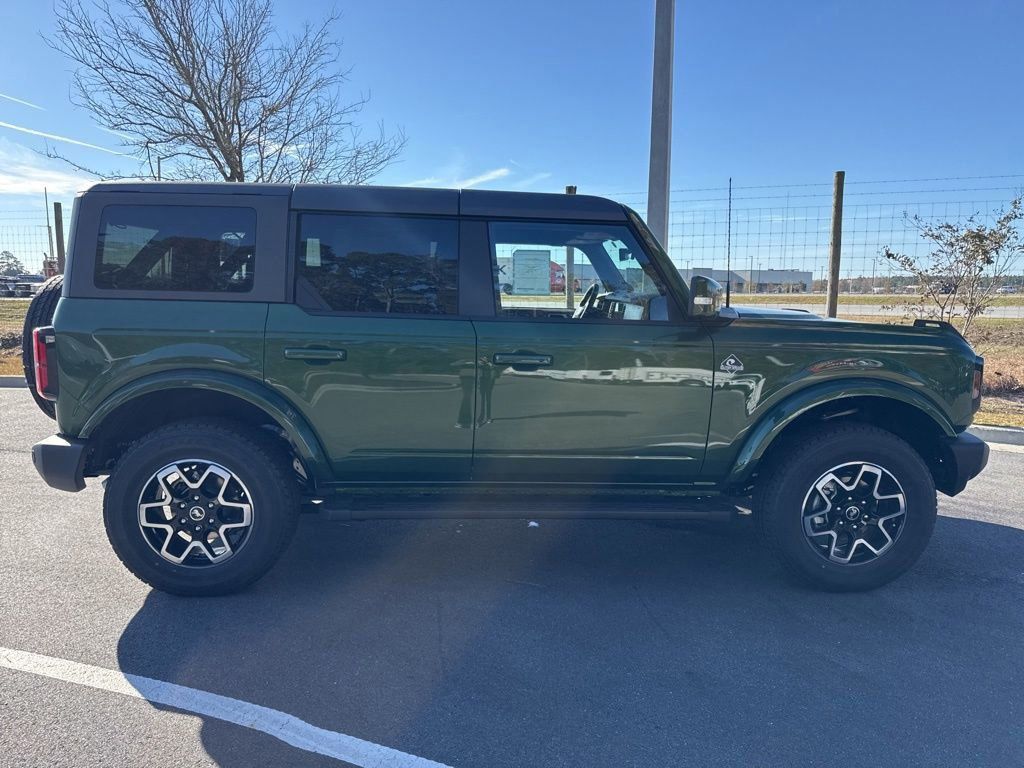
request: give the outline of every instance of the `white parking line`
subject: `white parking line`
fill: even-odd
[[[95,666],[28,652],[0,647],[0,667],[29,673],[140,699],[232,723],[263,732],[299,749],[345,761],[362,768],[450,768],[443,764],[340,733],[320,728],[293,716],[267,707],[167,682]]]

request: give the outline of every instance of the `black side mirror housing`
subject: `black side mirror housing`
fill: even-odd
[[[690,304],[689,311],[691,317],[713,317],[718,315],[723,303],[724,289],[720,283],[708,277],[698,275],[693,277],[690,282]]]

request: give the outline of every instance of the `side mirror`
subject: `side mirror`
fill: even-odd
[[[718,282],[710,278],[700,275],[692,277],[690,284],[690,316],[695,317],[712,317],[718,314],[723,302],[724,289]]]

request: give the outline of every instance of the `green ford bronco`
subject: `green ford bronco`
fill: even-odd
[[[545,496],[547,516],[706,516],[752,512],[766,543],[792,573],[828,590],[878,587],[908,569],[925,549],[936,520],[936,490],[954,496],[986,466],[988,446],[965,431],[979,405],[983,362],[951,325],[925,321],[899,326],[839,321],[802,312],[723,306],[721,286],[703,276],[684,281],[642,219],[621,204],[595,197],[499,192],[301,185],[102,183],[76,199],[67,274],[43,287],[30,307],[25,365],[40,406],[57,420],[57,434],[34,446],[33,463],[49,486],[80,491],[88,477],[105,477],[104,522],[114,550],[132,573],[159,590],[194,595],[235,591],[263,575],[286,548],[303,507],[359,517],[398,516],[522,517],[528,493]],[[352,510],[350,501],[375,496],[389,503]],[[445,500],[431,508],[415,503],[427,493]],[[552,264],[566,275],[555,285]]]

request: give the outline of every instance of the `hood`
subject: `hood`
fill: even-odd
[[[736,310],[740,318],[755,319],[792,320],[796,321],[807,320],[824,320],[821,316],[800,309],[783,309],[766,306],[754,306],[732,305],[732,309]]]

